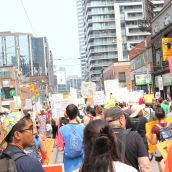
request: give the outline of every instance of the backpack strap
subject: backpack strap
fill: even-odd
[[[25,156],[27,155],[23,152],[20,152],[16,151],[18,152],[6,151],[8,152],[4,152],[2,153],[3,157],[8,157],[6,158],[13,159],[15,161],[20,158],[24,156]]]
[[[123,131],[122,134],[122,148],[121,152],[122,156],[121,156],[123,163],[125,159],[126,142],[126,138],[129,133],[131,130],[132,129],[127,129]]]

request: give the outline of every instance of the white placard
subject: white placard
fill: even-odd
[[[159,90],[163,90],[164,89],[163,86],[163,80],[161,76],[159,76],[158,79]]]
[[[76,89],[75,89],[71,87],[70,88],[70,92],[71,98],[75,101],[73,102],[77,102],[77,93]]]
[[[51,99],[51,103],[52,115],[53,118],[64,117],[64,112],[67,106],[67,105],[72,104],[74,104],[74,101],[71,99],[65,99],[61,100],[55,99]]]
[[[25,101],[25,105],[26,109],[32,109],[32,100],[30,99],[26,99]]]
[[[96,84],[92,82],[82,82],[81,91],[82,96],[85,97],[93,97],[94,94],[96,90]]]
[[[20,96],[13,96],[15,105],[15,109],[21,109],[21,100]]]
[[[111,94],[111,98],[112,96],[115,100],[119,100],[120,98],[119,84],[118,80],[105,80],[104,83],[105,91],[106,99],[107,103]]]
[[[155,98],[158,99],[162,96],[161,95],[160,92],[156,92],[155,94]]]
[[[105,96],[104,91],[96,91],[93,97],[94,105],[104,105],[105,103]]]

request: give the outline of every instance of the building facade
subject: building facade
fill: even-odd
[[[98,83],[100,79],[102,69],[103,69],[109,66],[113,63],[123,61],[128,61],[128,51],[133,46],[142,41],[146,36],[151,33],[146,32],[142,32],[138,27],[138,20],[144,18],[143,11],[144,11],[143,2],[142,0],[107,0],[82,0],[82,4],[84,23],[84,37],[86,49],[85,48],[86,58],[86,67],[84,68],[85,78],[83,78],[87,81],[92,81]],[[157,0],[159,1],[152,1],[155,5],[154,11],[160,10],[159,5],[156,9],[156,4],[163,6],[163,1]]]
[[[152,51],[151,36],[148,36],[145,40],[136,45],[133,49],[129,51],[129,57],[131,65],[131,76],[132,86],[132,90],[144,90],[144,92],[149,93],[153,92],[153,62]]]
[[[162,97],[167,98],[172,98],[172,77],[170,73],[168,61],[168,59],[164,59],[163,52],[163,46],[167,46],[167,44],[165,45],[163,44],[162,46],[162,40],[165,38],[171,38],[172,40],[172,6],[171,1],[167,1],[166,4],[158,15],[154,17],[154,18],[152,21],[152,42],[153,54],[154,74],[154,82],[155,92],[160,92]],[[169,52],[170,50],[172,54],[172,47],[169,47]],[[172,43],[171,41],[171,43],[169,42],[171,45]]]
[[[115,63],[110,66],[104,70],[103,69],[102,83],[102,85],[104,80],[109,80],[118,79],[119,83],[119,86],[122,87],[127,87],[130,91],[131,89],[131,77],[130,72],[131,74],[131,69],[130,62],[126,62],[122,61],[124,62]]]
[[[70,93],[70,87],[71,87],[77,90],[81,90],[81,88],[82,78],[81,78],[77,76],[71,76],[67,77],[67,89]]]

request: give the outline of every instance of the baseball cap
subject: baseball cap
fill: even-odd
[[[122,116],[127,114],[119,107],[114,107],[112,108],[106,109],[104,112],[104,116],[107,122],[108,121],[109,122],[114,121],[120,118]]]

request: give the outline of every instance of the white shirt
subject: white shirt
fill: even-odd
[[[114,161],[113,164],[115,171],[116,172],[138,172],[134,167],[130,166],[119,161]],[[77,169],[72,172],[79,172],[79,169]]]

